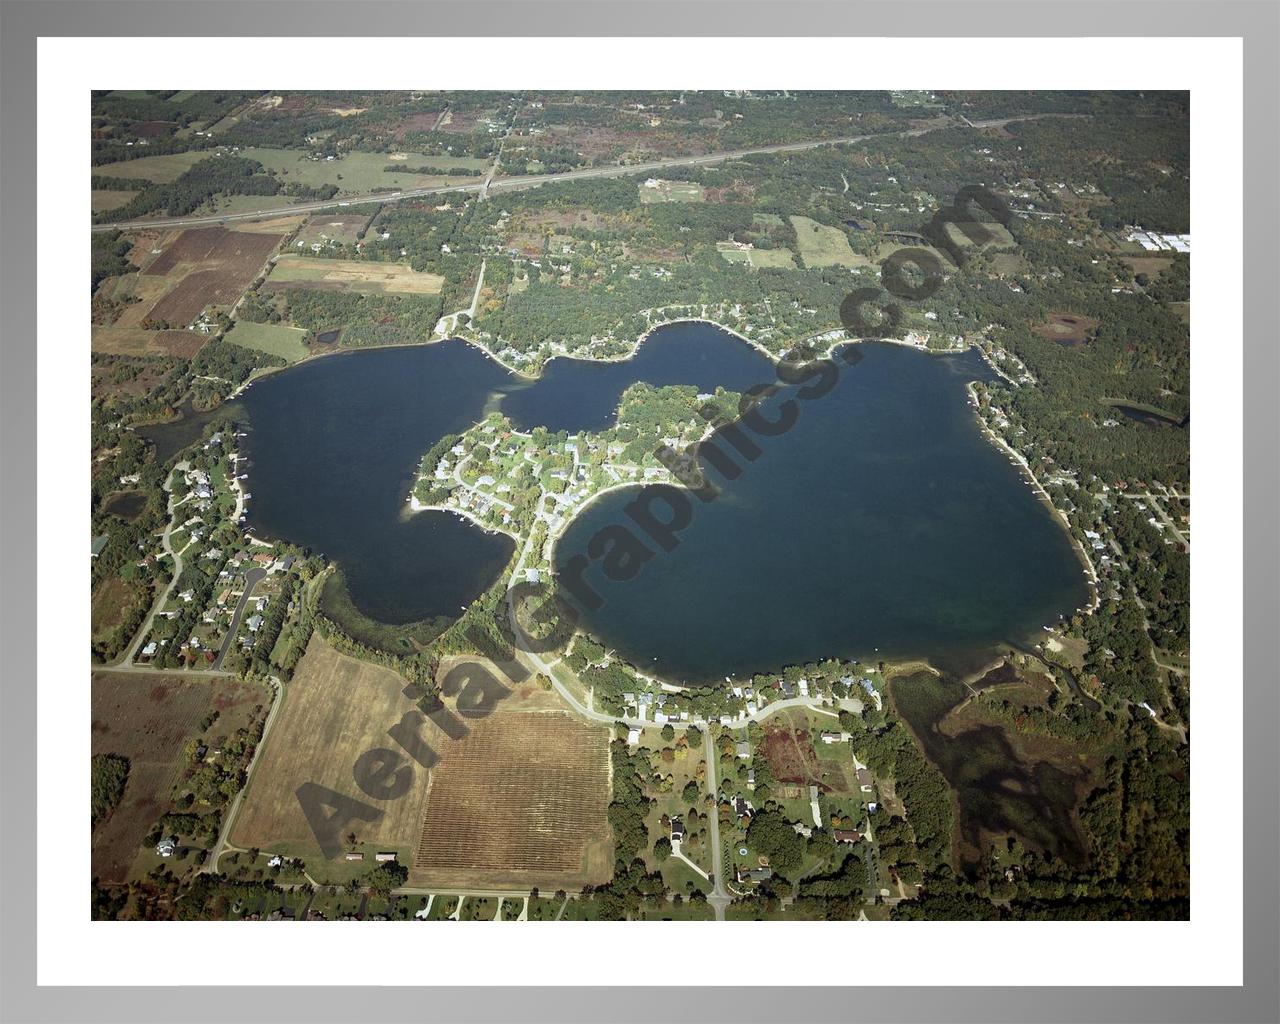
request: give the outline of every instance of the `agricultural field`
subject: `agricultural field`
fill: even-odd
[[[477,175],[427,175],[412,173],[415,168],[428,167],[449,170],[479,170],[487,167],[487,162],[479,159],[409,153],[386,153],[351,151],[334,160],[312,160],[306,152],[288,149],[248,148],[238,155],[257,161],[277,175],[285,185],[295,183],[310,187],[335,185],[341,194],[366,193],[379,189],[401,190],[480,181]],[[386,167],[397,167],[405,170],[387,171]]]
[[[140,272],[140,278],[164,278],[167,288],[142,317],[142,324],[187,326],[209,306],[228,307],[234,304],[253,281],[283,237],[279,234],[256,231],[234,231],[221,227],[186,229],[161,243],[155,259]]]
[[[303,246],[324,245],[333,242],[346,246],[354,246],[371,219],[371,214],[349,214],[324,212],[311,217],[299,233],[295,242]]]
[[[469,734],[439,746],[440,762],[434,769],[410,880],[415,885],[458,887],[571,888],[607,881],[612,869],[612,840],[606,817],[610,786],[608,729],[584,724],[562,708],[554,694],[528,684],[503,699],[487,718],[469,720]]]
[[[171,795],[185,761],[184,750],[187,742],[201,735],[200,723],[215,710],[219,717],[210,732],[231,735],[251,721],[257,707],[271,702],[265,685],[230,679],[189,678],[178,675],[95,672],[91,676],[91,754],[116,754],[129,759],[130,767],[123,797],[113,813],[92,832],[92,874],[105,882],[124,882],[132,875],[135,862],[156,860],[152,851],[142,851],[144,840],[161,815],[172,809]]]
[[[149,330],[138,327],[132,328],[94,325],[91,329],[91,349],[94,353],[122,356],[162,356],[186,359],[192,358],[208,339],[207,335],[195,331],[183,330]]]
[[[156,183],[171,183],[201,160],[211,157],[211,150],[192,150],[183,152],[136,158],[93,167],[92,172],[95,176],[112,177],[127,179],[140,179]]]
[[[225,340],[240,346],[280,357],[290,362],[295,362],[307,356],[310,351],[304,343],[306,332],[300,328],[266,323],[257,323],[246,321],[237,321],[230,332],[226,335]]]
[[[418,272],[404,264],[367,261],[332,260],[285,255],[277,260],[266,282],[266,289],[297,288],[352,292],[363,294],[400,294],[433,295],[440,293],[444,280],[440,275]]]
[[[132,271],[121,275],[105,277],[100,283],[93,297],[93,323],[122,328],[140,328],[151,308],[164,296],[171,284],[161,276],[146,276]]]
[[[845,232],[837,228],[823,225],[806,217],[792,215],[790,219],[794,229],[801,258],[806,268],[818,268],[831,266],[856,267],[859,262],[852,249]]]
[[[231,844],[305,859],[313,879],[341,882],[372,869],[375,852],[394,849],[406,863],[421,831],[422,806],[427,790],[427,773],[415,767],[411,788],[400,799],[380,804],[382,816],[374,822],[355,822],[350,826],[357,836],[356,851],[364,853],[364,862],[324,861],[294,791],[305,783],[314,783],[347,795],[360,796],[352,780],[352,766],[365,751],[390,746],[386,731],[414,706],[402,693],[406,681],[394,671],[341,654],[315,634],[286,689],[284,701],[249,784],[231,836]],[[422,732],[426,741],[436,747],[442,734],[429,723]]]

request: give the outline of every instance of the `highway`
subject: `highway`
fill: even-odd
[[[408,189],[387,193],[371,193],[235,213],[215,214],[197,217],[134,220],[92,225],[93,233],[121,229],[172,228],[216,225],[298,213],[308,213],[370,203],[391,203],[403,200],[455,193],[475,193],[483,196],[509,190],[574,179],[639,175],[671,167],[708,165],[750,156],[795,152],[821,147],[861,142],[873,139],[920,136],[945,127],[958,127],[960,122],[953,121],[943,124],[894,132],[814,140],[741,149],[697,156],[675,157],[635,164],[587,168],[544,175],[524,175],[493,179],[489,177],[478,183]],[[969,127],[980,129],[1047,117],[1079,117],[1088,115],[1070,114],[1040,114],[963,123]]]

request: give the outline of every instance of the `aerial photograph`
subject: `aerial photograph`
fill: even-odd
[[[159,91],[91,93],[91,593],[91,739],[92,920],[653,921],[1190,920],[1190,93],[1156,91]]]

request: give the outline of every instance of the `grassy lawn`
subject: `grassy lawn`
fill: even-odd
[[[561,920],[572,921],[598,920],[599,914],[598,907],[594,901],[575,898],[570,898]]]
[[[705,902],[695,903],[685,899],[679,904],[670,902],[658,909],[643,908],[641,912],[642,920],[705,921],[714,919],[714,909]]]
[[[530,899],[528,921],[554,921],[563,901],[554,897],[539,897],[535,899]]]
[[[298,361],[308,355],[309,351],[303,342],[306,332],[299,328],[280,325],[238,321],[227,335],[226,340],[242,347],[278,356],[292,362]]]
[[[492,921],[498,911],[498,897],[476,897],[470,896],[465,899],[460,916],[460,920],[467,921]]]
[[[750,265],[750,257],[747,251],[738,248],[729,243],[718,243],[717,248],[722,258],[733,264],[746,265]]]
[[[699,875],[683,862],[673,857],[669,857],[661,866],[661,871],[665,884],[674,893],[678,893],[687,898],[690,891],[690,885],[706,894],[712,889],[710,882]]]
[[[329,920],[337,919],[345,915],[355,914],[359,908],[361,899],[359,894],[349,895],[341,888],[325,886],[317,890],[310,907],[311,911],[319,911]]]
[[[437,895],[432,902],[428,920],[444,920],[449,918],[457,907],[459,898],[454,896],[443,896]]]

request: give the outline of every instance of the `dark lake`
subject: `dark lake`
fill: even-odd
[[[937,656],[988,646],[1010,637],[1030,635],[1087,600],[1086,579],[1064,532],[1037,499],[1019,471],[982,434],[967,400],[966,382],[990,375],[977,354],[934,357],[889,344],[862,344],[830,394],[800,404],[796,425],[783,436],[757,439],[764,453],[732,482],[712,476],[724,491],[712,504],[698,504],[673,553],[659,551],[632,580],[611,581],[595,563],[584,576],[605,602],[598,611],[583,610],[589,631],[633,662],[685,681],[704,681],[833,656]],[[577,518],[556,547],[556,562],[562,569],[607,524],[630,524],[623,510],[635,490],[607,493]]]
[[[140,514],[146,504],[147,495],[141,491],[127,490],[114,493],[107,498],[103,506],[105,512],[118,516],[127,521],[132,521]]]
[[[983,438],[966,400],[965,382],[990,375],[977,355],[935,357],[884,344],[866,344],[830,395],[801,403],[798,423],[784,436],[762,439],[763,454],[711,504],[699,505],[675,552],[657,554],[636,579],[611,584],[595,569],[588,576],[607,603],[584,617],[586,626],[639,665],[691,679],[713,679],[831,655],[926,654],[978,646],[1035,630],[1085,601],[1084,577],[1064,535],[1008,460]],[[248,413],[249,522],[262,537],[281,537],[337,560],[355,606],[375,620],[397,624],[457,613],[494,581],[512,556],[512,543],[446,513],[403,514],[420,457],[440,436],[466,429],[496,402],[519,426],[569,430],[597,429],[611,423],[622,391],[636,380],[738,390],[775,380],[772,364],[748,345],[705,323],[670,325],[651,336],[631,361],[610,363],[555,359],[537,382],[522,381],[464,342],[346,353],[318,359],[257,381],[227,411]],[[582,550],[600,525],[627,521],[620,509],[635,493],[623,490],[599,499],[567,532],[556,549],[558,562]],[[164,428],[166,449],[200,433],[193,421]]]
[[[233,402],[210,411],[196,410],[189,397],[177,410],[179,417],[171,421],[137,427],[138,433],[147,438],[153,445],[157,462],[166,463],[181,451],[202,438],[206,425],[228,419],[235,406]]]
[[[505,536],[487,533],[449,513],[429,512],[405,516],[406,499],[423,453],[444,434],[461,432],[481,418],[493,392],[509,383],[511,375],[476,349],[460,341],[422,347],[381,349],[328,356],[258,380],[237,401],[251,423],[245,447],[251,460],[249,522],[262,537],[280,537],[311,548],[338,562],[355,607],[376,621],[397,624],[456,614],[498,577],[515,545]]]
[[[1180,419],[1170,414],[1151,409],[1147,409],[1116,402],[1110,406],[1128,419],[1153,428],[1184,427],[1189,424],[1189,416]]]

